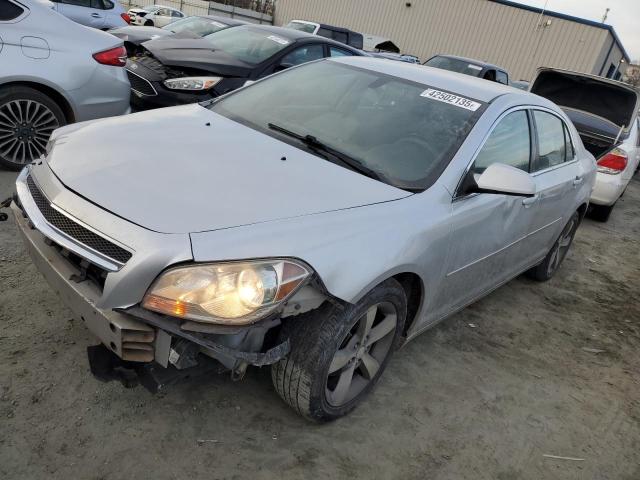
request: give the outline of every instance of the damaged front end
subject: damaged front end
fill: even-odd
[[[127,252],[91,230],[77,223],[51,203],[31,177],[29,167],[21,173],[16,184],[18,193],[11,204],[16,223],[26,246],[37,268],[74,314],[101,341],[101,346],[89,348],[88,353],[92,372],[101,380],[121,380],[127,386],[141,384],[155,392],[183,377],[216,371],[230,371],[232,378],[237,380],[243,377],[249,365],[262,366],[273,364],[286,356],[290,348],[288,340],[280,338],[279,331],[283,319],[317,308],[327,298],[322,287],[311,278],[280,305],[266,316],[246,325],[224,325],[200,322],[187,318],[178,318],[147,310],[138,304],[125,308],[103,308],[99,306],[110,275],[119,275],[128,260],[124,258]]]

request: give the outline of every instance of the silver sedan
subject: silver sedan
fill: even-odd
[[[0,166],[18,170],[43,154],[49,137],[54,129],[69,123],[129,113],[129,82],[125,72],[126,52],[121,41],[109,34],[80,25],[52,10],[53,4],[47,1],[33,0],[3,0],[0,24]]]
[[[205,357],[214,358],[240,379],[249,365],[271,365],[275,390],[299,413],[318,422],[334,419],[352,410],[377,383],[394,349],[523,272],[540,281],[551,279],[564,259],[589,202],[596,166],[570,121],[558,107],[543,98],[502,85],[443,70],[378,59],[344,57],[294,67],[211,102],[164,109],[62,128],[54,132],[46,159],[23,170],[17,181],[16,220],[37,267],[88,327],[115,356],[184,370]],[[139,138],[164,138],[137,148]],[[544,159],[539,134],[544,125]]]

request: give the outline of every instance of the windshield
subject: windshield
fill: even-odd
[[[272,56],[290,44],[290,40],[266,30],[258,30],[243,26],[231,28],[222,30],[204,37],[212,43],[214,49],[220,50],[233,57],[246,63],[253,65],[260,63]]]
[[[482,67],[463,60],[440,56],[436,56],[427,61],[424,65],[428,66],[456,72],[478,77],[482,71]]]
[[[317,25],[296,21],[292,21],[287,24],[285,28],[288,28],[297,30],[312,34],[313,34],[317,26]]]
[[[230,26],[222,22],[204,17],[192,16],[193,17],[188,17],[169,24],[161,28],[176,33],[180,33],[185,32],[192,33],[200,37],[203,37],[229,27]]]
[[[418,83],[332,61],[323,60],[292,68],[219,100],[209,107],[215,112],[316,154],[316,150],[298,139],[274,130],[269,124],[294,132],[300,136],[311,135],[318,142],[349,157],[376,174],[387,183],[402,188],[413,190],[428,188],[442,172],[483,110],[481,103],[463,96],[446,93]]]

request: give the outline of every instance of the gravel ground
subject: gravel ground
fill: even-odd
[[[0,225],[0,479],[173,479],[202,478],[215,479],[382,478],[423,479],[640,479],[640,301],[637,293],[640,282],[640,178],[638,174],[606,225],[586,220],[579,230],[573,248],[558,275],[545,285],[519,278],[415,340],[395,355],[376,392],[348,418],[321,427],[307,422],[287,408],[273,392],[268,369],[252,369],[242,383],[233,383],[226,375],[178,384],[160,397],[141,389],[125,389],[118,383],[100,383],[89,374],[85,347],[95,343],[88,331],[73,318],[32,265],[18,237],[13,220]],[[9,194],[15,173],[0,171],[0,198]],[[583,460],[552,459],[544,455],[571,457]]]

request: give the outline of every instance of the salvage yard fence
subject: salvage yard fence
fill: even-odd
[[[223,3],[203,0],[120,0],[121,5],[126,9],[137,7],[143,7],[156,4],[178,9],[186,15],[213,15],[223,17],[228,17],[253,23],[273,25],[273,19],[274,5],[272,0],[228,0]]]

